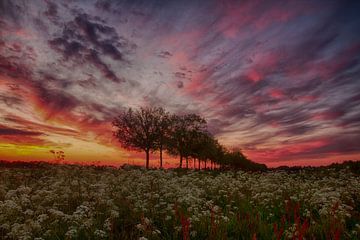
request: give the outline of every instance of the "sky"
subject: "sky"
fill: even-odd
[[[251,160],[271,166],[322,165],[349,160],[360,160],[360,1],[262,1],[258,0],[244,1],[208,0],[174,1],[150,0],[108,1],[0,0],[0,159],[14,161],[53,160],[50,150],[65,151],[65,160],[69,162],[106,164],[143,163],[144,154],[123,150],[113,136],[111,122],[118,113],[128,107],[159,106],[175,114],[195,113],[207,119],[210,132],[227,148],[240,148]],[[165,164],[171,164],[172,159],[168,157]],[[152,164],[158,163],[155,155]]]

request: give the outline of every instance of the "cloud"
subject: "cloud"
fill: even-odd
[[[33,83],[34,95],[35,93],[37,103],[44,109],[48,109],[48,118],[55,114],[62,113],[70,111],[77,106],[81,104],[81,102],[73,96],[63,91],[49,88],[44,84],[40,82],[35,82],[37,83]]]
[[[46,1],[47,7],[48,7],[46,11],[43,13],[50,18],[57,18],[58,16],[58,8],[56,3],[48,1]]]
[[[157,56],[161,58],[168,58],[174,56],[168,51],[161,51]]]
[[[175,77],[180,78],[186,78],[186,74],[181,72],[175,72],[174,75]]]
[[[64,38],[59,37],[49,41],[50,46],[54,49],[62,53],[65,59],[67,60],[72,57],[82,57],[81,54],[85,49],[85,48],[80,42],[76,41],[70,41],[70,42]]]
[[[178,81],[177,84],[178,89],[179,88],[183,88],[184,87],[184,83],[182,81]]]
[[[0,94],[0,102],[1,102],[5,103],[9,108],[10,106],[10,108],[23,103],[22,98],[21,98],[17,96],[10,96],[7,94],[1,94],[1,91]]]
[[[100,9],[106,11],[110,11],[111,9],[111,1],[105,0],[98,0],[97,2],[96,0],[95,6]]]
[[[304,124],[296,124],[284,127],[283,129],[278,132],[278,134],[279,134],[292,137],[293,136],[298,136],[303,135],[316,130],[318,126],[314,125],[311,125],[308,123]]]
[[[30,145],[34,144],[37,145],[45,145],[51,143],[42,139],[42,135],[43,137],[44,133],[38,131],[34,131],[25,129],[20,129],[9,127],[2,125],[0,125],[0,143],[9,143],[21,145],[21,144]]]
[[[205,2],[185,1],[182,5],[175,1],[133,1],[117,2],[101,0],[60,3],[52,0],[40,1],[37,5],[27,1],[14,2],[5,0],[0,3],[0,24],[2,36],[0,40],[0,107],[5,113],[1,123],[11,128],[31,132],[41,132],[54,136],[92,141],[108,146],[113,144],[111,134],[111,120],[118,111],[129,106],[155,105],[162,106],[176,113],[192,112],[203,115],[208,121],[210,131],[220,138],[224,145],[243,148],[256,160],[267,162],[296,161],[300,159],[314,159],[333,154],[360,153],[352,141],[357,142],[355,134],[359,124],[359,115],[360,39],[356,33],[360,25],[358,15],[359,3],[290,1],[284,4],[270,1],[211,1]],[[46,144],[44,135],[34,136],[2,135],[2,142],[6,136],[8,142],[25,141]]]
[[[8,123],[13,125],[15,124],[24,128],[29,129],[37,129],[38,131],[57,134],[71,136],[75,136],[79,134],[79,132],[75,130],[67,128],[58,127],[46,124],[34,122],[20,117],[11,115],[8,115],[3,118],[5,122],[9,122]]]
[[[117,83],[119,83],[123,81],[122,79],[118,78],[112,70],[110,70],[109,66],[102,61],[99,56],[98,52],[95,50],[90,50],[89,54],[85,56],[85,59],[93,65],[97,67],[103,74],[105,77]]]
[[[8,58],[0,55],[0,67],[1,73],[8,76],[16,79],[31,75],[31,71],[24,65],[20,62],[18,62],[16,58]]]
[[[129,53],[136,49],[136,45],[125,38],[119,36],[114,28],[106,25],[104,21],[84,13],[79,13],[73,20],[66,23],[61,36],[57,36],[48,41],[50,47],[61,54],[62,54],[65,60],[73,60],[75,64],[80,65],[90,64],[98,69],[106,78],[118,83],[125,81],[120,78],[110,66],[103,58],[106,56],[115,61],[120,61],[127,64],[124,55]]]
[[[5,0],[0,2],[0,16],[1,16],[12,21],[10,22],[12,23],[16,26],[18,26],[22,18],[25,14],[25,11],[24,4],[20,3],[14,3],[14,1],[9,0]]]
[[[26,136],[39,136],[43,134],[43,133],[38,132],[34,131],[30,131],[18,129],[10,128],[3,126],[0,125],[0,135],[9,135]]]

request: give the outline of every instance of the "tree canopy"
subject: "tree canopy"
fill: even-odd
[[[119,116],[114,119],[113,124],[117,129],[114,134],[117,138],[123,148],[131,150],[145,151],[146,155],[146,168],[149,168],[149,155],[150,151],[154,151],[157,149],[158,129],[155,115],[154,113],[158,110],[155,108],[142,108],[138,110],[134,110],[130,108],[127,110],[122,112]]]
[[[207,163],[210,163],[210,168],[216,166],[225,169],[263,170],[267,167],[262,164],[258,164],[248,159],[239,149],[231,151],[222,146],[215,137],[208,132],[206,120],[200,116],[195,114],[187,114],[181,115],[171,114],[164,109],[159,107],[148,107],[133,110],[132,108],[123,111],[113,120],[113,125],[116,129],[114,134],[123,148],[131,150],[142,151],[146,152],[146,168],[149,168],[149,156],[150,152],[160,151],[160,167],[163,167],[163,151],[165,151],[170,155],[175,156],[179,156],[179,168],[183,167],[183,159],[186,159],[186,168],[188,168],[189,158],[194,162],[194,167],[197,160],[199,170],[202,162],[207,169]]]

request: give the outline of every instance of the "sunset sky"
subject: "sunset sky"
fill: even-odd
[[[143,162],[144,154],[122,150],[112,135],[111,120],[126,107],[161,106],[173,113],[196,113],[206,118],[211,132],[228,148],[239,147],[252,160],[272,166],[287,165],[319,165],[360,158],[360,1],[257,1],[235,1],[207,0],[175,1],[149,0],[110,1],[0,0],[0,160],[52,160],[51,150],[64,150],[68,162],[111,164]]]

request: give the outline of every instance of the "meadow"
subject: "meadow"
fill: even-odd
[[[0,239],[148,239],[360,239],[360,176],[347,168],[339,169],[326,168],[320,169],[306,169],[293,172],[289,171],[273,170],[262,172],[173,170],[148,170],[131,167],[120,169],[108,167],[40,164],[34,167],[16,168],[0,167]]]

